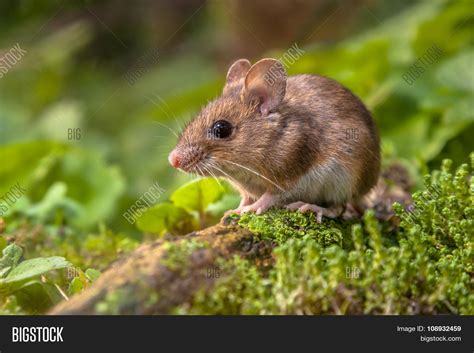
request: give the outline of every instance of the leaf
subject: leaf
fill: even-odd
[[[202,178],[190,182],[182,186],[172,193],[170,199],[175,206],[181,207],[190,212],[196,211],[200,214],[202,214],[210,204],[214,203],[220,200],[226,191],[224,187],[219,184],[214,178]]]
[[[224,214],[224,212],[229,210],[234,209],[239,205],[240,200],[240,196],[234,193],[228,193],[223,196],[218,202],[212,204],[207,207],[207,212],[208,212],[215,216],[220,217]]]
[[[474,58],[474,49],[469,51],[463,51],[453,58],[444,63],[437,72],[436,76],[438,83],[459,90],[474,93],[474,72],[473,68]]]
[[[2,236],[0,236],[0,251],[3,251],[7,245],[7,240]],[[1,224],[0,226],[1,228]]]
[[[87,278],[90,282],[93,282],[99,278],[101,274],[101,272],[97,270],[90,268],[85,271],[85,274]]]
[[[38,314],[43,313],[54,304],[62,300],[62,298],[56,287],[50,283],[44,283],[39,280],[30,280],[23,284],[13,293],[22,309],[26,310],[31,314]]]
[[[23,252],[22,248],[15,244],[12,244],[4,248],[2,252],[3,256],[0,260],[0,277],[4,277],[8,271],[15,267],[18,262],[22,256]]]
[[[68,267],[72,265],[62,257],[54,256],[52,257],[41,257],[23,261],[12,270],[4,279],[0,279],[0,286],[6,284],[20,282],[48,272],[52,270],[64,268]]]
[[[28,216],[32,217],[37,221],[41,223],[46,223],[54,219],[55,213],[59,208],[71,218],[80,215],[83,210],[79,204],[66,196],[67,186],[64,182],[55,182],[48,190],[46,194],[40,202],[30,207],[24,211]]]
[[[5,267],[0,270],[0,278],[6,277],[4,276],[10,271],[12,267],[11,266],[7,266]]]
[[[46,182],[50,185],[60,180],[67,185],[67,190],[68,200],[78,203],[82,208],[82,212],[76,216],[70,219],[75,225],[85,228],[92,226],[110,216],[117,207],[117,200],[123,193],[125,189],[125,180],[120,170],[114,166],[108,166],[100,156],[87,150],[77,149],[71,149],[64,157],[55,172],[51,174]],[[66,207],[78,210],[70,201]]]
[[[445,123],[449,124],[461,122],[472,122],[474,119],[474,101],[473,97],[467,97],[458,100],[458,102],[447,109],[443,117]]]
[[[0,159],[1,163],[0,176],[0,196],[8,191],[12,186],[18,182],[28,190],[29,183],[34,180],[43,177],[52,166],[52,162],[63,154],[67,147],[56,143],[44,141],[35,141],[35,142],[12,144],[0,146]]]
[[[162,203],[146,210],[137,220],[137,228],[145,232],[162,234],[166,231],[174,231],[176,232],[180,229],[184,229],[193,223],[193,216],[184,209],[169,203]]]
[[[68,288],[68,293],[71,294],[71,295],[80,293],[84,287],[83,281],[79,278],[81,277],[74,277],[71,281]]]
[[[435,16],[431,16],[429,20],[419,25],[416,34],[416,38],[413,43],[414,50],[417,57],[423,54],[427,48],[435,44],[441,48],[447,56],[457,52],[461,49],[466,47],[472,40],[472,27],[469,22],[472,14],[472,4],[468,1],[450,1],[442,5],[443,10],[438,12]],[[438,6],[444,2],[432,1],[431,4],[439,3],[434,6]],[[424,15],[420,13],[417,18]],[[398,34],[398,30],[393,32]]]

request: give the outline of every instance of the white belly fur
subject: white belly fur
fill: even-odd
[[[299,201],[320,205],[324,204],[335,205],[341,205],[346,203],[351,200],[352,192],[351,188],[352,186],[351,177],[348,170],[340,162],[335,159],[331,159],[324,164],[313,168],[300,178],[293,190],[285,192],[281,197],[283,203],[289,203]]]

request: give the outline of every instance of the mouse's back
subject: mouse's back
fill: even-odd
[[[307,128],[312,129],[314,140],[324,141],[323,152],[316,156],[318,164],[325,163],[335,158],[348,168],[353,178],[352,188],[354,198],[367,192],[374,186],[378,178],[380,167],[380,140],[376,125],[370,113],[361,100],[348,89],[336,81],[323,76],[306,74],[293,76],[288,78],[284,103],[282,109],[287,111],[282,114],[293,114],[298,119],[309,116],[316,122],[306,122]]]

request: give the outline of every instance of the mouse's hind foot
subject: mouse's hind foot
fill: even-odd
[[[340,206],[336,206],[328,208],[321,207],[316,205],[307,203],[300,201],[289,204],[284,207],[289,210],[296,210],[300,212],[305,212],[310,211],[316,213],[317,223],[321,223],[323,216],[330,218],[335,218],[341,216],[344,211],[344,207]]]

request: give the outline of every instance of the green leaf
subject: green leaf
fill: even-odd
[[[7,245],[7,240],[2,236],[0,236],[0,251],[3,251]]]
[[[4,276],[10,271],[12,267],[11,266],[7,266],[5,267],[0,270],[0,278],[6,277]]]
[[[43,177],[52,166],[52,162],[63,154],[67,147],[56,143],[44,141],[36,141],[34,142],[13,144],[0,146],[0,159],[1,163],[0,174],[0,195],[8,191],[12,186],[18,182],[28,190],[29,184],[34,180]]]
[[[93,282],[99,278],[101,274],[101,272],[97,270],[90,268],[86,270],[85,273],[86,276],[89,281]]]
[[[15,267],[20,259],[23,253],[22,248],[15,244],[11,244],[3,249],[2,253],[3,255],[0,261],[0,277],[4,277],[8,271]]]
[[[83,281],[79,278],[81,277],[74,277],[70,283],[68,289],[69,294],[71,294],[71,295],[80,293],[84,287]]]
[[[117,167],[107,165],[100,155],[95,154],[88,150],[74,149],[66,154],[58,167],[57,174],[50,175],[47,182],[52,184],[60,180],[67,185],[67,191],[68,199],[72,200],[80,204],[83,210],[77,217],[74,217],[70,220],[79,226],[85,228],[92,226],[110,216],[116,209],[118,200],[125,190],[125,181],[121,172]]]
[[[443,118],[445,123],[448,124],[456,123],[465,121],[466,122],[472,122],[474,119],[474,97],[465,97],[467,98],[462,98],[458,100],[458,102],[447,109]]]
[[[53,220],[57,210],[61,210],[61,212],[65,213],[71,218],[80,215],[83,210],[79,204],[66,196],[67,186],[64,182],[55,182],[48,190],[46,194],[40,202],[30,207],[24,211],[28,216],[32,217],[37,221],[43,223]]]
[[[175,191],[173,193],[170,198],[174,205],[181,207],[190,212],[197,211],[201,214],[205,212],[206,208],[211,204],[220,200],[225,192],[225,188],[213,178],[202,178],[190,182],[182,186]]]
[[[167,231],[177,232],[181,229],[188,227],[193,221],[192,215],[182,208],[169,203],[162,203],[146,210],[137,221],[137,228],[145,232],[161,234]]]
[[[421,6],[431,6],[438,2],[438,6],[442,3],[442,11],[438,11],[438,13],[427,21],[418,26],[416,34],[416,38],[413,43],[413,48],[417,57],[423,54],[427,48],[435,44],[444,50],[446,57],[457,52],[473,41],[472,32],[472,27],[469,22],[472,12],[472,4],[468,1],[432,1],[430,5],[427,3]],[[418,19],[424,15],[423,13],[418,13]],[[399,31],[393,31],[398,34]]]
[[[28,311],[31,314],[37,314],[44,313],[48,308],[62,300],[60,293],[54,285],[49,283],[44,283],[39,280],[30,280],[23,283],[14,293],[18,303],[21,308]]]
[[[218,201],[216,203],[210,204],[207,208],[207,212],[215,216],[220,217],[225,213],[223,212],[233,209],[237,208],[239,204],[241,198],[238,194],[234,193],[227,193]]]
[[[444,63],[437,72],[436,76],[438,83],[459,90],[474,93],[474,72],[473,68],[474,58],[474,49],[469,51],[463,51],[453,58]]]
[[[0,280],[0,285],[12,283],[19,282],[41,275],[52,270],[64,268],[68,267],[72,265],[62,257],[54,256],[52,257],[46,257],[48,258],[41,257],[23,261],[12,270],[5,278]]]

